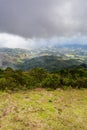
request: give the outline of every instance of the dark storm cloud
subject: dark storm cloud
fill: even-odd
[[[16,34],[21,35],[27,37],[44,37],[63,36],[69,36],[81,34],[82,35],[86,35],[87,33],[87,0],[0,0],[0,32],[4,32]]]

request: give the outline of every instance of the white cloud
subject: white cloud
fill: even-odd
[[[76,44],[80,44],[78,43],[83,44],[87,44],[87,38],[86,36],[76,35],[78,36],[68,37],[54,37],[46,39],[40,38],[27,38],[27,39],[23,37],[16,35],[5,33],[0,33],[0,47],[16,48],[22,48],[27,49],[31,50],[29,49],[34,49],[43,47],[52,46],[58,45],[69,44],[74,44],[72,43]]]
[[[20,36],[6,33],[0,33],[0,47],[4,47],[13,48],[20,48],[31,49],[32,48],[34,44],[34,40],[32,39],[27,39]]]

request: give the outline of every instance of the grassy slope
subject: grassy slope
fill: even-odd
[[[48,91],[41,89],[37,89],[35,90],[24,92],[19,92],[11,94],[0,92],[0,130],[87,130],[87,90],[68,90],[64,91],[62,90]]]

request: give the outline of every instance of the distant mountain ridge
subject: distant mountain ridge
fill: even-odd
[[[18,69],[27,70],[37,67],[44,68],[51,71],[51,70],[55,70],[69,67],[73,66],[77,66],[81,64],[87,64],[87,52],[86,45],[79,45],[79,44],[74,46],[74,44],[72,45],[67,45],[56,47],[46,47],[33,50],[29,50],[17,48],[13,49],[9,48],[0,48],[0,68],[3,68],[10,67],[14,69]]]
[[[0,66],[1,68],[12,67],[13,69],[17,69],[15,65],[16,64],[20,62],[22,62],[23,59],[25,59],[30,56],[30,52],[28,50],[22,49],[16,48],[18,49],[4,48],[0,48]]]
[[[43,68],[50,71],[55,71],[59,69],[62,69],[70,67],[74,65],[80,65],[81,63],[81,62],[76,60],[76,59],[63,60],[62,58],[55,56],[51,55],[53,56],[45,56],[37,57],[30,59],[25,60],[24,62],[18,65],[17,64],[17,68],[19,68],[20,70],[20,68],[26,71],[31,69],[34,68],[39,68],[37,67],[42,68]]]

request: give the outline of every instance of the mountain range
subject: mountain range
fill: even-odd
[[[70,45],[71,44],[68,44],[64,45],[51,47],[51,46],[36,49],[32,50],[28,50],[17,48],[14,49],[10,48],[0,48],[0,68],[3,68],[10,67],[14,69],[30,70],[31,69],[36,67],[45,68],[47,70],[51,71],[59,69],[67,68],[73,66],[77,66],[83,64],[87,64],[87,45],[74,44]]]

